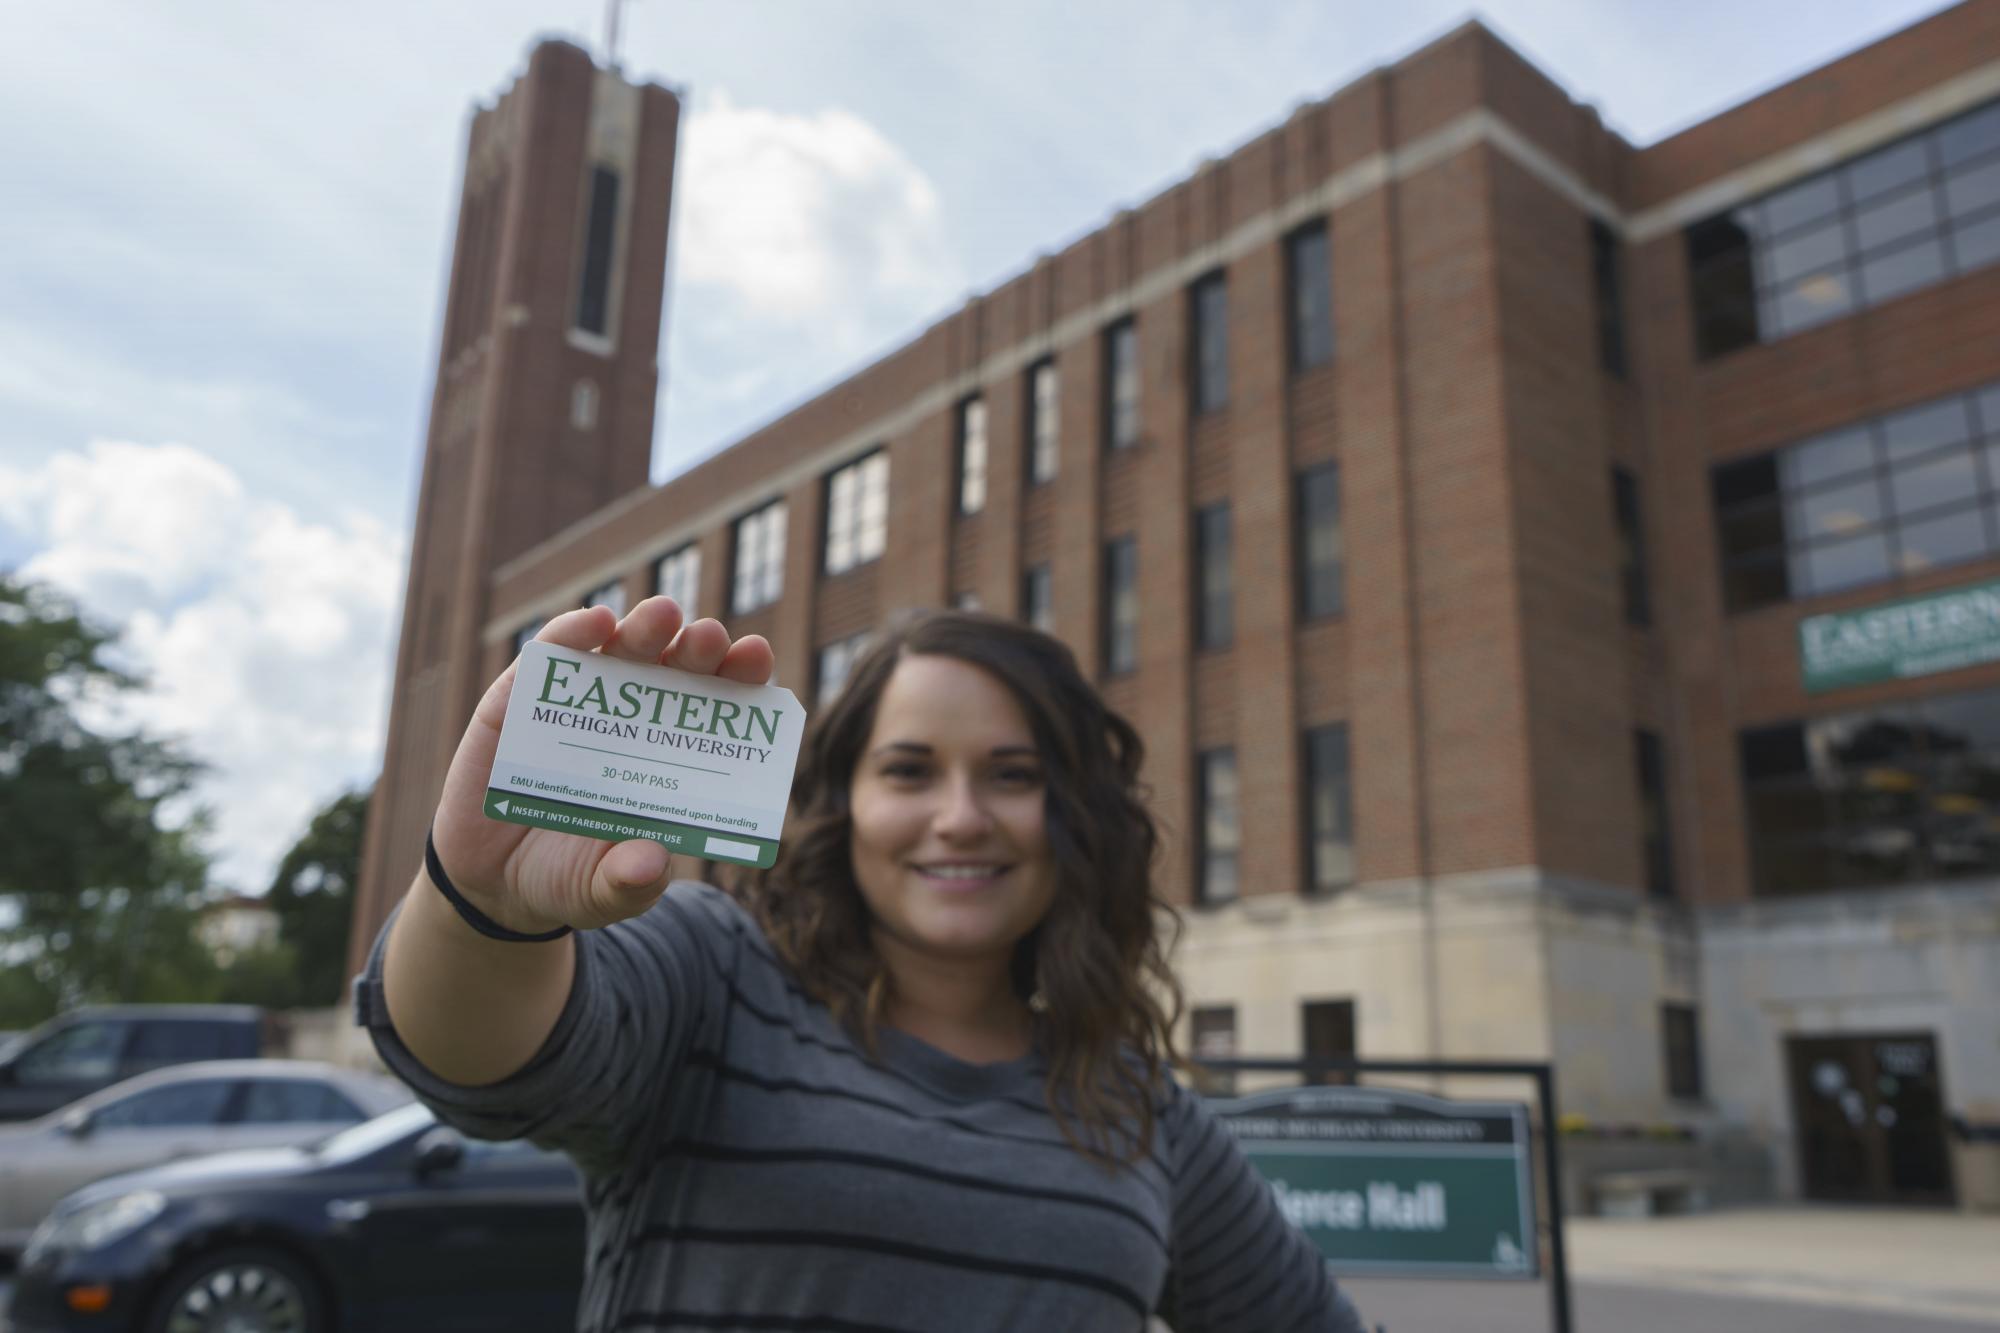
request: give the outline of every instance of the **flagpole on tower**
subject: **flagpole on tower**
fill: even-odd
[[[606,0],[606,24],[607,34],[605,50],[607,68],[615,70],[618,66],[617,52],[621,14],[624,0]]]

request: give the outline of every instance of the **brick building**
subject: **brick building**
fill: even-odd
[[[1474,22],[1339,90],[936,323],[914,340],[659,489],[644,486],[673,98],[595,75],[571,47],[538,49],[527,82],[564,80],[572,104],[513,94],[474,122],[465,209],[482,159],[583,187],[524,194],[496,262],[462,217],[384,781],[355,926],[359,951],[411,877],[440,768],[478,690],[551,612],[665,590],[776,646],[779,679],[808,699],[836,687],[861,636],[897,607],[968,603],[1038,621],[1065,639],[1147,739],[1168,884],[1190,927],[1178,954],[1202,1050],[1554,1058],[1565,1107],[1600,1122],[1690,1125],[1699,1142],[1660,1149],[1708,1170],[1710,1190],[1946,1202],[1956,1193],[1949,1116],[2000,1119],[2000,666],[2000,318],[2000,2],[1972,0],[1642,150]],[[576,336],[598,237],[578,123],[636,103],[644,127],[615,241],[620,338]],[[495,261],[519,295],[469,301]]]

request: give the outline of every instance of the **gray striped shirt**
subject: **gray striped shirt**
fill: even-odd
[[[1152,1155],[1117,1171],[1084,1159],[1065,1142],[1043,1099],[1041,1058],[973,1066],[893,1029],[882,1031],[878,1059],[870,1059],[823,1006],[805,995],[741,905],[711,886],[680,881],[644,916],[578,936],[573,992],[545,1046],[518,1074],[475,1089],[444,1082],[416,1061],[389,1025],[380,992],[386,926],[363,973],[361,1011],[384,1061],[445,1121],[480,1139],[524,1138],[571,1155],[584,1176],[588,1243],[579,1330],[758,1329],[896,1333],[1139,1329],[1171,1285],[1178,1331],[1355,1333],[1360,1325],[1308,1240],[1278,1212],[1270,1192],[1199,1098],[1173,1084],[1162,1093]]]

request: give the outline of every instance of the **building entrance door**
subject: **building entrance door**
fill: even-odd
[[[1808,1198],[1836,1201],[1944,1204],[1953,1202],[1941,1077],[1934,1038],[1929,1034],[1870,1034],[1787,1038],[1787,1056],[1804,1192]]]

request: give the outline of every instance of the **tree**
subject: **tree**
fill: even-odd
[[[280,862],[265,900],[279,918],[279,939],[272,958],[247,957],[238,964],[269,983],[282,975],[293,982],[284,1006],[318,1007],[340,1002],[344,988],[347,951],[370,798],[368,789],[340,794],[315,814],[305,832]],[[280,964],[288,956],[291,966],[287,973]],[[272,1004],[268,995],[253,1002]]]
[[[176,828],[163,821],[163,808],[187,795],[199,767],[172,747],[136,731],[120,731],[85,721],[91,715],[108,715],[142,683],[106,660],[112,637],[89,623],[59,594],[0,571],[0,844],[0,1027],[26,1027],[76,1004],[120,1000],[201,1000],[213,995],[218,977],[193,928],[207,881],[207,862],[199,843],[206,826],[199,814]]]

